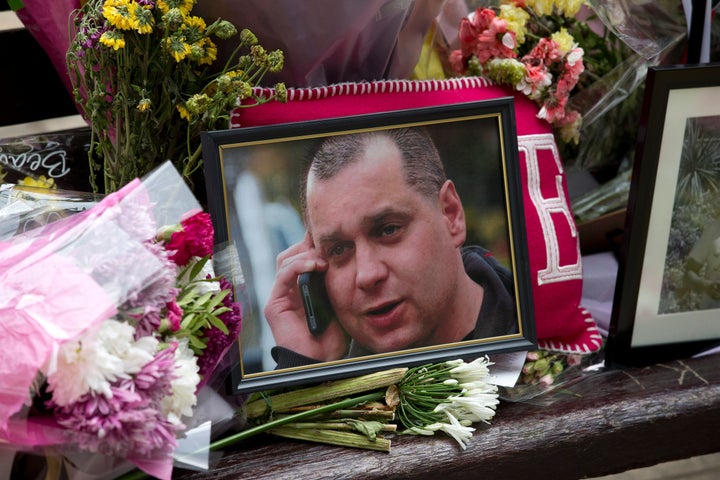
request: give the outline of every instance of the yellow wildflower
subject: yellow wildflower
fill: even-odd
[[[557,43],[561,52],[563,53],[563,55],[568,53],[576,44],[575,40],[569,32],[564,27],[551,35],[551,39]]]
[[[203,64],[208,65],[212,64],[217,58],[217,47],[211,39],[207,38],[200,39],[200,41],[193,45],[193,47],[199,47],[200,56],[196,57],[192,57],[198,64],[203,65]]]
[[[152,33],[155,21],[151,10],[140,5],[140,4],[133,2],[130,7],[131,21],[132,28],[140,34],[147,34]]]
[[[201,32],[206,29],[206,24],[205,20],[201,17],[197,16],[186,16],[184,19],[182,28],[187,29],[195,29]]]
[[[188,56],[191,52],[191,46],[186,42],[184,37],[180,35],[174,35],[167,38],[166,41],[166,48],[167,50],[175,60],[177,62],[181,61]]]
[[[181,118],[191,121],[192,118],[190,113],[187,108],[183,105],[179,103],[176,107],[177,110],[180,114]]]
[[[556,0],[556,7],[559,13],[569,18],[574,17],[579,11],[585,2],[584,0]]]
[[[500,5],[500,18],[506,21],[508,30],[514,32],[516,35],[516,41],[518,45],[522,45],[525,41],[525,35],[527,31],[526,24],[530,17],[530,16],[524,9],[511,5]]]
[[[132,29],[133,18],[130,11],[131,4],[131,0],[106,0],[103,6],[103,16],[105,17],[109,24],[120,30],[128,30]]]
[[[162,13],[166,13],[170,10],[174,8],[178,9],[185,15],[189,14],[195,4],[195,0],[158,0],[156,6]]]
[[[102,34],[99,40],[100,43],[115,50],[125,47],[125,40],[124,36],[121,32],[114,30],[108,30]]]
[[[147,98],[142,98],[138,103],[137,107],[136,107],[138,111],[143,112],[150,110],[151,106],[151,100]]]
[[[53,178],[48,178],[41,174],[38,178],[34,178],[27,176],[23,179],[18,182],[21,185],[32,187],[53,189],[57,187]]]
[[[526,0],[526,5],[534,10],[539,16],[546,15],[551,15],[553,12],[554,0]]]

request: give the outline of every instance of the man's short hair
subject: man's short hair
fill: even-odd
[[[422,195],[432,200],[436,198],[442,186],[447,179],[439,153],[432,139],[424,129],[418,127],[414,128],[401,128],[371,131],[351,134],[332,136],[323,141],[310,162],[301,186],[301,205],[304,214],[307,210],[307,180],[311,174],[321,181],[331,179],[343,169],[359,160],[361,154],[373,139],[386,138],[392,141],[401,152],[405,180],[408,185]]]

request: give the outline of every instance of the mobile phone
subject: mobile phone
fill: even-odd
[[[323,273],[312,271],[314,272],[305,272],[298,276],[298,283],[303,303],[308,329],[313,335],[318,336],[322,334],[328,327],[334,316],[334,312],[332,308],[325,287]]]

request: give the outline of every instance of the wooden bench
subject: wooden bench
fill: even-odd
[[[659,463],[720,451],[720,354],[639,368],[608,370],[596,373],[550,396],[539,397],[534,402],[516,403],[501,402],[491,425],[479,427],[466,451],[462,451],[452,439],[443,435],[433,437],[393,436],[390,454],[296,441],[288,441],[267,435],[257,436],[225,450],[222,457],[206,472],[175,471],[174,479],[335,479],[342,478],[365,479],[509,479],[522,478],[562,480],[595,477]]]

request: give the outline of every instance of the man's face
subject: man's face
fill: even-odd
[[[309,225],[315,248],[330,264],[325,278],[328,294],[342,327],[359,343],[377,354],[432,344],[432,339],[442,327],[458,283],[458,248],[465,239],[464,221],[462,217],[462,232],[457,231],[457,222],[448,217],[441,192],[439,198],[431,200],[409,187],[405,182],[399,149],[389,139],[377,139],[367,147],[362,157],[328,180],[308,179],[307,196]]]

